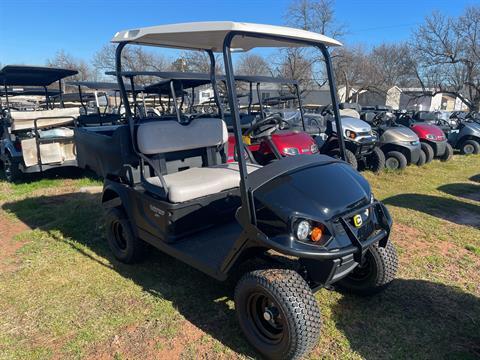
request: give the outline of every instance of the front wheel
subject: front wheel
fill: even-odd
[[[376,147],[375,147],[372,152],[367,158],[367,164],[370,170],[374,172],[374,173],[378,173],[385,169],[385,165],[386,159],[384,154],[382,150],[380,148]]]
[[[461,149],[462,154],[470,155],[471,154],[478,154],[480,151],[480,146],[478,142],[474,140],[467,140],[462,144]]]
[[[420,155],[418,160],[416,164],[417,166],[421,166],[425,165],[426,161],[426,154],[422,151],[420,151]]]
[[[392,170],[401,170],[405,169],[408,163],[407,159],[401,152],[395,151],[391,151],[386,154],[386,156],[385,165],[387,169]]]
[[[239,322],[246,337],[253,347],[267,358],[276,359],[297,359],[305,355],[315,347],[319,339],[321,324],[319,307],[311,290],[306,282],[296,271],[283,269],[255,270],[246,274],[239,280],[235,290],[235,305]]]
[[[381,247],[376,244],[371,246],[364,255],[362,263],[355,268],[349,275],[338,282],[338,286],[346,291],[360,295],[373,295],[385,289],[392,281],[396,275],[398,267],[398,258],[395,246],[389,240],[385,248]]]
[[[435,154],[433,149],[432,146],[427,143],[421,142],[421,150],[425,153],[426,157],[426,163],[430,163],[434,158]]]
[[[358,169],[358,163],[357,159],[354,154],[354,153],[347,149],[345,149],[345,161],[348,163],[356,170]],[[328,155],[335,158],[339,159],[341,158],[340,153],[341,152],[337,149],[330,152]]]
[[[447,142],[445,151],[444,153],[439,159],[443,162],[450,161],[453,156],[453,150],[452,146],[448,143]]]

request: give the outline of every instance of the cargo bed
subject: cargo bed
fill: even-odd
[[[120,176],[123,171],[124,165],[138,166],[138,158],[132,148],[129,129],[127,125],[110,125],[106,126],[94,126],[76,127],[74,130],[74,136],[77,152],[77,161],[80,168],[93,170],[98,176],[107,177],[107,175],[116,176]]]

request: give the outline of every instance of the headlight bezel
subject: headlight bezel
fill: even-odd
[[[325,246],[331,237],[330,233],[327,228],[323,223],[316,221],[303,218],[298,218],[292,220],[292,228],[291,232],[294,240],[304,244],[319,246]],[[308,223],[308,233],[305,237],[305,228],[302,229],[303,233],[299,234],[299,226],[304,226]],[[320,230],[320,236],[317,241],[312,239],[317,235]],[[313,233],[317,230],[317,234]]]
[[[292,156],[299,155],[300,153],[299,149],[295,147],[285,147],[282,152],[284,153],[284,155]]]
[[[355,131],[347,129],[346,131],[345,129],[345,136],[349,139],[351,140],[355,140],[357,137],[357,133]]]

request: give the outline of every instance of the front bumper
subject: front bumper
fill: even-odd
[[[381,246],[385,245],[388,239],[393,221],[386,207],[380,202],[376,201],[334,218],[329,223],[325,224],[331,235],[331,240],[327,241],[326,246],[321,246],[314,244],[309,244],[297,241],[291,236],[281,235],[273,237],[261,236],[261,242],[270,248],[286,255],[295,256],[301,258],[319,260],[328,260],[354,254],[357,260],[361,260],[362,252],[376,242],[381,242]],[[355,229],[353,225],[349,223],[353,216],[363,212],[368,209],[371,215],[362,227]],[[367,233],[363,234],[361,233],[368,229]],[[260,237],[261,233],[256,235]]]
[[[378,139],[374,136],[361,136],[353,140],[345,138],[345,144],[348,149],[353,152],[356,157],[361,157],[366,156],[372,153],[373,149],[378,145]]]
[[[428,141],[427,143],[431,145],[434,151],[434,156],[436,157],[440,157],[444,155],[446,151],[447,144],[447,140],[442,140],[444,141]]]

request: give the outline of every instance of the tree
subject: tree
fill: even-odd
[[[346,33],[346,26],[338,21],[335,16],[334,6],[336,2],[333,0],[293,0],[287,10],[285,17],[287,25],[305,30],[319,33],[336,38],[342,38]]]
[[[243,53],[236,64],[235,74],[240,75],[249,75],[272,76],[272,70],[266,60],[261,56],[254,54]]]
[[[122,69],[125,71],[166,71],[170,70],[170,60],[163,56],[146,50],[139,46],[128,46],[123,49],[122,56]],[[115,71],[115,56],[116,46],[112,44],[107,44],[94,55],[93,64],[97,72],[103,75],[107,71]],[[158,78],[147,76],[140,76],[135,78],[137,82],[144,85],[158,80]]]
[[[210,73],[210,57],[206,52],[202,51],[184,51],[180,56],[172,62],[172,69],[176,71],[189,72]],[[215,71],[217,75],[223,73],[223,68],[221,60],[221,56],[215,54]]]
[[[54,57],[46,61],[46,67],[55,67],[68,69],[73,70],[77,70],[78,74],[68,79],[70,80],[83,81],[93,79],[94,75],[92,70],[88,63],[87,64],[84,60],[78,59],[67,53],[63,50],[59,50]]]
[[[295,80],[298,82],[301,94],[306,94],[311,89],[313,82],[313,68],[311,59],[305,56],[305,50],[301,48],[289,48],[280,52],[280,60],[277,69],[278,74],[282,77]],[[291,93],[295,95],[296,89],[292,85],[287,85]]]
[[[434,93],[448,93],[459,98],[472,110],[478,110],[480,103],[480,6],[466,7],[464,14],[457,18],[448,17],[436,12],[426,18],[424,24],[414,33],[412,46],[418,58],[416,71],[418,79],[424,91],[428,88],[435,88]]]

